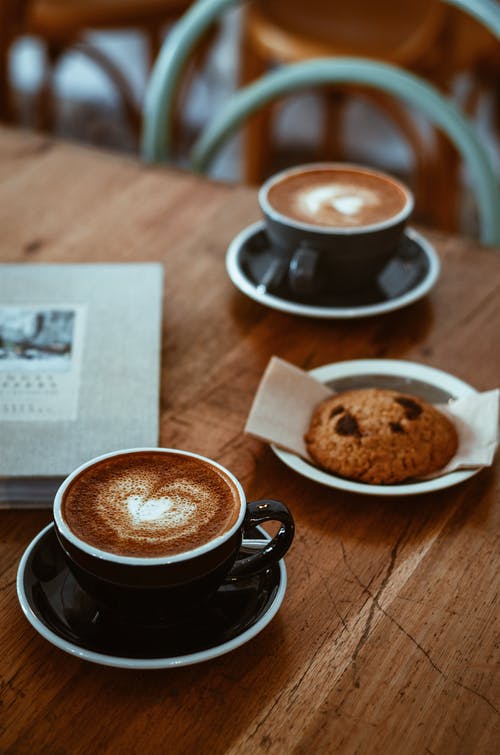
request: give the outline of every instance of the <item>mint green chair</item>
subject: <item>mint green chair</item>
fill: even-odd
[[[311,60],[282,67],[266,75],[235,93],[202,133],[191,152],[190,167],[196,172],[206,172],[212,160],[224,141],[240,127],[244,120],[265,105],[281,96],[316,86],[347,83],[361,84],[381,90],[399,98],[425,115],[432,124],[442,130],[455,145],[468,168],[474,186],[479,215],[481,240],[487,244],[500,245],[500,189],[488,156],[470,123],[458,109],[435,88],[418,77],[394,66],[360,58],[337,57]],[[240,0],[198,0],[179,22],[166,42],[154,67],[146,95],[143,126],[142,157],[149,162],[167,161],[171,154],[171,127],[173,106],[177,85],[187,60],[196,43],[205,30],[228,8],[237,4]],[[492,0],[446,0],[479,20],[500,39],[500,7]]]

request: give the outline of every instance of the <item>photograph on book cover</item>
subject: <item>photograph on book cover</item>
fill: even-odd
[[[45,305],[30,305],[0,306],[0,421],[71,421],[77,419],[83,345],[85,330],[86,307],[82,305],[49,304]]]

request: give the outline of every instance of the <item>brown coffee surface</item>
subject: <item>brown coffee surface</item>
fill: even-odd
[[[220,470],[201,460],[175,453],[161,453],[152,451],[119,455],[105,459],[84,470],[71,482],[64,495],[62,503],[62,515],[70,529],[81,540],[104,551],[124,556],[151,557],[176,555],[201,546],[228,531],[236,523],[240,510],[240,500],[238,492],[232,480]]]
[[[336,228],[361,227],[379,223],[392,218],[403,210],[407,202],[407,196],[397,184],[388,178],[360,170],[333,168],[329,169],[306,170],[285,176],[270,187],[267,194],[268,202],[275,210],[293,220],[312,225]]]

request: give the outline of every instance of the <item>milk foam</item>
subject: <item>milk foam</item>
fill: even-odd
[[[152,542],[161,540],[162,542],[177,538],[180,531],[184,535],[195,534],[210,516],[210,490],[202,484],[187,480],[176,480],[166,484],[155,495],[152,490],[159,485],[153,486],[141,478],[131,480],[112,480],[108,485],[104,485],[95,504],[96,513],[105,520],[108,527],[120,538],[146,540]]]
[[[103,550],[124,555],[147,556],[176,554],[196,548],[227,532],[235,523],[240,513],[241,503],[238,492],[231,481],[222,473],[206,462],[180,454],[146,451],[119,455],[105,459],[81,473],[71,484],[64,496],[62,513],[71,530],[84,541]]]
[[[355,168],[327,167],[323,168],[298,170],[287,173],[271,182],[264,194],[267,203],[272,209],[293,221],[321,227],[355,229],[382,223],[396,216],[407,208],[411,209],[409,196],[397,182],[380,174]]]
[[[182,527],[188,520],[190,515],[193,515],[196,509],[193,505],[184,501],[176,502],[174,499],[166,497],[145,499],[137,495],[131,495],[126,499],[126,503],[130,519],[130,525],[134,527],[146,522],[151,523],[157,522],[160,527],[163,521],[173,527]]]
[[[347,217],[354,216],[362,212],[368,207],[373,207],[380,203],[376,193],[366,188],[340,183],[311,187],[307,187],[297,193],[295,200],[296,210],[301,213],[310,216],[313,221],[321,217],[331,209]]]

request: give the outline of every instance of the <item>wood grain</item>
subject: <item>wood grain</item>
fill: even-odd
[[[261,443],[243,434],[244,423],[264,367],[273,353],[306,369],[345,359],[377,357],[409,359],[439,367],[483,389],[497,387],[499,371],[500,255],[471,240],[425,231],[437,247],[444,269],[435,290],[424,300],[400,312],[353,322],[307,320],[265,309],[236,291],[226,276],[224,259],[229,240],[245,225],[260,217],[254,190],[221,185],[175,171],[146,167],[126,158],[4,130],[0,132],[0,261],[9,262],[161,261],[165,269],[165,287],[161,401],[161,444],[202,452],[228,466],[241,480],[250,499],[269,495],[286,500],[296,519],[297,537],[287,558],[289,589],[279,614],[257,638],[230,654],[198,666],[154,672],[117,670],[82,662],[49,645],[24,619],[16,599],[15,578],[19,558],[34,535],[50,520],[50,512],[0,512],[2,538],[0,552],[1,680],[0,751],[5,752],[331,753],[496,753],[500,742],[497,645],[498,533],[498,465],[449,490],[405,499],[374,499],[327,489],[290,471]]]

